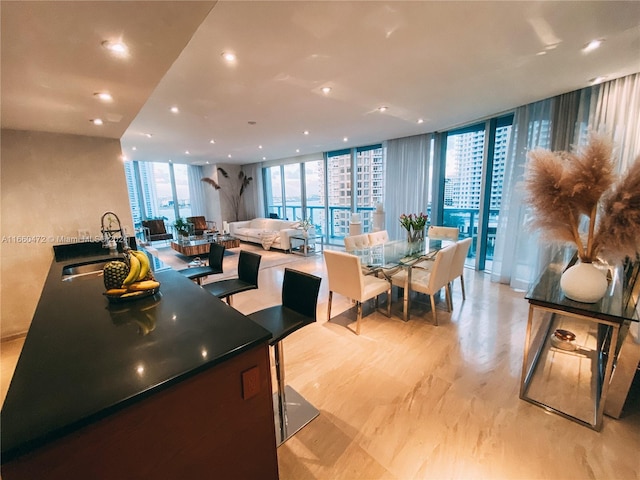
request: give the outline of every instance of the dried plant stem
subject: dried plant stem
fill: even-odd
[[[587,245],[587,249],[586,256],[589,261],[593,261],[594,233],[596,220],[597,208],[597,204],[595,204],[592,209],[590,215],[589,227],[588,234]]]
[[[570,225],[574,238],[578,251],[578,255],[581,259],[585,257],[585,252],[584,247],[581,240],[575,216],[572,213],[570,208],[571,215],[570,213],[569,218]]]

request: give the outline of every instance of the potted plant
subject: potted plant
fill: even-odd
[[[242,205],[242,196],[253,179],[253,177],[249,177],[241,169],[238,173],[236,182],[233,181],[227,171],[221,167],[217,167],[217,170],[220,175],[225,178],[229,186],[221,192],[227,200],[233,211],[234,215],[236,221],[240,220],[240,213]],[[212,178],[205,177],[200,180],[209,184],[216,190],[219,190],[223,187]]]
[[[603,135],[590,133],[588,145],[574,152],[554,152],[544,149],[536,149],[529,153],[529,162],[525,176],[526,201],[532,208],[532,227],[540,230],[545,237],[556,242],[573,243],[577,250],[578,262],[563,273],[560,284],[566,296],[573,300],[592,303],[597,301],[606,293],[607,281],[602,271],[593,266],[596,261],[617,262],[628,256],[634,257],[640,248],[640,155],[630,166],[626,174],[617,179],[614,173],[613,148],[612,142]]]
[[[179,236],[183,238],[187,237],[188,238],[190,234],[191,229],[191,225],[184,219],[182,217],[178,217],[174,223],[174,227]]]

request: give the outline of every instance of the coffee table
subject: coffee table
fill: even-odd
[[[226,249],[239,247],[240,243],[239,239],[236,238],[229,235],[221,235],[213,236],[211,235],[204,238],[197,238],[184,241],[171,241],[171,248],[185,256],[194,256],[205,255],[209,253],[210,245],[212,243],[217,243],[224,246]]]
[[[211,242],[205,239],[194,239],[196,240],[181,241],[177,242],[173,241],[171,243],[171,248],[183,255],[188,256],[195,256],[208,254],[210,247]]]

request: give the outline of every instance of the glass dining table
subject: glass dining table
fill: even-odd
[[[456,243],[451,240],[425,238],[417,242],[409,242],[405,240],[395,240],[351,252],[360,258],[363,269],[366,274],[376,274],[381,273],[388,279],[401,269],[407,269],[403,291],[403,320],[408,321],[410,316],[409,311],[409,287],[411,280],[411,267],[420,261],[434,258],[438,251],[447,246]]]

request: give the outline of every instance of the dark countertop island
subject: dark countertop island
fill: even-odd
[[[65,266],[104,258],[108,255],[53,261],[38,305],[2,409],[2,448],[3,478],[7,472],[7,463],[23,463],[43,449],[70,435],[75,438],[95,423],[108,422],[120,412],[134,406],[138,409],[148,399],[168,390],[178,391],[179,387],[202,374],[212,375],[211,371],[222,368],[226,362],[258,349],[260,361],[260,397],[268,398],[269,411],[262,413],[270,418],[273,431],[270,370],[268,362],[268,344],[270,333],[175,271],[169,269],[157,270],[155,276],[161,285],[159,294],[127,303],[111,304],[104,295],[103,276],[89,275],[62,282],[62,271]],[[243,379],[238,372],[229,383],[233,388],[232,401],[249,403],[254,400],[243,393]],[[216,404],[210,404],[211,415],[229,415],[227,403],[216,413]],[[209,382],[203,384],[207,390],[203,395],[218,395],[217,387]],[[188,402],[183,408],[190,409]]]

